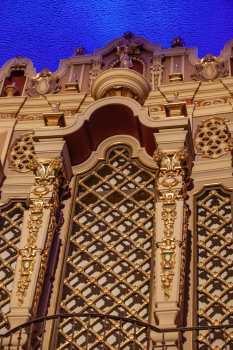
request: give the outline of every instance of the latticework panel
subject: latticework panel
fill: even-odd
[[[12,290],[13,285],[14,273],[18,251],[18,244],[20,240],[21,230],[21,226],[23,218],[24,208],[25,210],[24,204],[19,202],[13,202],[8,205],[1,208],[0,211],[0,333],[2,334],[6,332],[9,326],[6,317],[9,311],[10,301],[10,294]]]
[[[232,194],[219,187],[205,189],[198,197],[196,203],[196,213],[197,217],[196,222],[197,244],[197,306],[197,317],[198,325],[208,325],[212,326],[233,324],[233,235],[232,212]],[[197,337],[198,349],[203,350],[211,349],[212,350],[220,350],[224,349],[229,350],[233,350],[233,328],[222,330],[206,330],[199,332]]]
[[[143,320],[148,320],[149,294],[150,285],[154,206],[155,174],[131,158],[129,149],[125,146],[116,146],[109,150],[106,161],[101,163],[90,173],[79,178],[71,232],[69,250],[66,262],[61,311],[66,312],[90,313],[96,312],[124,317],[136,317]],[[88,350],[119,349],[126,350],[133,349],[131,340],[133,331],[131,323],[120,327],[120,323],[108,320],[107,324],[99,319],[88,321],[77,319],[75,331],[68,319],[60,324],[58,342],[58,349],[69,349],[68,344],[72,344],[75,349],[84,349],[88,342]],[[144,331],[137,329],[135,349],[145,349],[146,335]]]

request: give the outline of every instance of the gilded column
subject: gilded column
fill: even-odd
[[[154,265],[154,281],[153,296],[152,319],[160,328],[164,328],[177,327],[177,319],[181,310],[180,302],[183,288],[184,274],[184,250],[186,242],[187,228],[187,220],[188,210],[185,201],[187,194],[187,189],[192,162],[192,147],[188,145],[187,139],[188,133],[187,127],[179,129],[170,129],[160,130],[155,136],[158,147],[154,157],[159,169],[157,181],[157,195],[155,221],[156,226],[155,230]],[[161,346],[163,342],[172,349],[177,349],[178,333],[167,333],[164,337],[160,334],[152,334],[152,342],[157,346]]]
[[[34,182],[29,195],[29,208],[25,211],[22,230],[23,234],[21,238],[15,273],[14,286],[11,298],[9,320],[12,329],[26,321],[31,317],[35,316],[44,280],[49,255],[54,233],[58,230],[61,223],[61,197],[62,189],[66,187],[69,176],[66,170],[64,155],[65,143],[61,140],[54,146],[52,141],[44,140],[36,149],[36,155],[30,163],[30,167],[34,174]],[[49,158],[41,158],[42,153]],[[12,344],[18,341],[13,339]]]

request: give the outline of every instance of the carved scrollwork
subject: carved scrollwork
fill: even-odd
[[[187,155],[185,150],[176,152],[162,152],[158,151],[154,154],[154,158],[158,165],[159,169],[158,185],[159,193],[159,199],[163,201],[169,202],[173,202],[177,199],[180,199],[184,195],[186,186],[182,178],[185,176],[185,166]]]
[[[56,93],[60,91],[61,87],[59,83],[59,78],[54,74],[47,69],[44,69],[34,77],[30,80],[26,91],[29,96],[42,95],[44,95],[50,93]]]
[[[188,165],[188,156],[187,151],[185,149],[177,151],[165,152],[158,151],[154,154],[154,158],[158,166],[159,170],[157,183],[158,195],[158,199],[162,204],[161,219],[163,223],[163,238],[157,245],[160,250],[161,258],[161,265],[162,271],[161,278],[161,282],[165,297],[169,298],[172,286],[172,284],[175,272],[175,263],[176,251],[180,244],[174,237],[175,224],[177,217],[177,201],[185,198],[186,194],[186,181],[188,177],[188,173],[187,169]]]
[[[57,224],[56,211],[59,206],[58,192],[62,174],[62,162],[60,158],[39,161],[34,158],[30,163],[29,167],[35,173],[35,179],[31,194],[29,212],[29,216],[27,225],[29,233],[27,238],[26,245],[20,250],[19,255],[21,256],[20,277],[17,288],[18,301],[22,304],[23,302],[30,284],[34,268],[37,253],[42,255],[41,262],[42,260],[38,281],[40,289],[42,285],[42,281],[44,277],[46,261],[47,261],[48,253],[52,240],[53,232]],[[46,246],[44,250],[39,249],[37,245],[38,234],[43,224],[43,217],[45,208],[51,210],[49,229],[47,235]],[[37,296],[40,294],[37,290]]]
[[[200,124],[197,130],[195,138],[195,145],[197,153],[203,155],[201,156],[214,159],[220,157],[227,153],[232,147],[231,137],[225,120],[221,118],[214,117],[207,120]]]
[[[177,243],[173,236],[174,230],[174,226],[177,215],[176,207],[176,203],[172,204],[163,204],[162,213],[162,219],[164,223],[164,237],[162,241],[158,245],[161,251],[161,266],[163,272],[161,276],[161,280],[164,291],[165,296],[168,297],[170,296],[170,291],[174,275],[175,259],[175,255]]]
[[[201,62],[195,65],[195,73],[191,77],[195,80],[201,80],[208,81],[213,80],[217,78],[224,77],[228,75],[228,70],[224,61],[220,58],[214,56],[210,54],[209,54],[199,61]]]

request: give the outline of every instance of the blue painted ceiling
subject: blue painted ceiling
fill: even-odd
[[[71,57],[76,47],[84,46],[89,54],[97,48],[103,47],[110,41],[120,36],[127,31],[133,31],[136,35],[143,36],[154,43],[159,44],[163,47],[169,47],[172,39],[176,36],[182,36],[187,47],[198,47],[198,53],[200,57],[208,53],[218,55],[226,42],[233,37],[233,0],[181,0],[175,1],[167,0],[47,0],[0,0],[1,31],[0,54],[0,66],[8,59],[18,55],[30,58],[38,70],[47,67],[51,70],[56,71],[60,58]]]

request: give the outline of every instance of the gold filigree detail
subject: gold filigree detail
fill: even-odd
[[[23,303],[28,288],[30,284],[35,262],[36,253],[42,253],[42,259],[42,263],[39,275],[38,282],[41,288],[43,278],[44,278],[45,267],[49,250],[52,240],[51,233],[56,225],[55,212],[59,205],[58,190],[60,183],[60,179],[59,172],[61,172],[62,164],[60,157],[55,159],[37,161],[39,160],[34,159],[30,162],[30,169],[35,173],[35,179],[31,194],[29,212],[29,217],[27,226],[29,232],[26,245],[20,252],[21,260],[20,273],[20,277],[17,288],[18,299],[20,303]],[[48,209],[48,208],[52,210],[50,219],[49,232],[47,233],[46,248],[43,253],[37,247],[37,242],[39,230],[41,229],[43,222],[43,215],[44,209]],[[37,295],[39,294],[37,290]]]
[[[26,291],[28,289],[31,279],[31,275],[33,271],[35,261],[35,257],[37,252],[40,252],[40,250],[35,248],[36,247],[29,247],[27,246],[25,247],[19,251],[19,255],[21,256],[21,260],[20,275],[21,276],[20,280],[18,284],[17,293],[19,297],[19,299],[18,299],[20,303],[23,303]]]
[[[195,140],[195,145],[197,153],[202,155],[204,157],[215,159],[220,157],[229,152],[232,147],[231,138],[227,125],[224,119],[215,117],[213,117],[201,123],[198,128],[196,133]]]
[[[157,183],[158,200],[162,202],[162,209],[161,218],[163,222],[163,238],[161,242],[157,244],[161,252],[161,262],[162,272],[161,276],[162,288],[163,288],[165,297],[169,298],[170,296],[174,274],[176,250],[179,244],[174,237],[174,227],[177,216],[177,200],[185,199],[186,193],[186,181],[188,173],[187,168],[187,154],[186,150],[182,150],[174,152],[162,152],[158,150],[154,155],[154,158],[157,163],[159,169]]]
[[[172,204],[163,204],[162,213],[162,219],[164,223],[164,237],[162,241],[158,245],[161,251],[161,265],[163,273],[162,272],[161,278],[162,284],[164,291],[166,297],[169,297],[174,275],[175,259],[175,253],[177,244],[173,236],[174,232],[174,226],[177,215],[176,208],[176,203]]]
[[[158,151],[154,154],[154,158],[158,165],[159,171],[157,183],[159,200],[168,203],[173,203],[174,201],[183,197],[186,191],[186,186],[184,180],[185,175],[186,175],[185,171],[187,154],[185,150],[174,152],[162,152]]]
[[[26,172],[30,171],[30,163],[34,160],[35,156],[33,137],[33,133],[29,133],[24,135],[23,135],[17,139],[16,140],[12,147],[10,155],[10,166],[14,168],[16,171],[21,172]]]
[[[39,201],[33,201],[30,206],[29,210],[30,210],[28,225],[29,235],[27,240],[27,244],[24,248],[19,251],[19,255],[21,256],[20,277],[17,288],[17,292],[19,303],[23,303],[26,292],[30,284],[31,279],[31,275],[33,271],[36,252],[40,251],[36,247],[37,236],[42,224],[43,212],[43,208],[44,204],[41,200]]]

